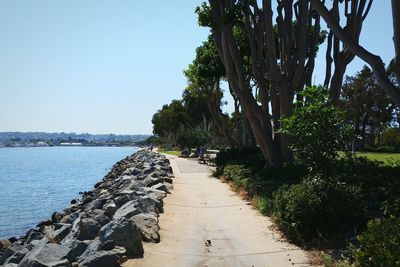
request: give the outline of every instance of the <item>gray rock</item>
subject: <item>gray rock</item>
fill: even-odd
[[[115,248],[115,244],[113,240],[108,240],[104,242],[99,245],[98,250],[107,250],[105,251],[111,250]]]
[[[79,225],[79,232],[80,232],[77,238],[79,240],[90,240],[95,238],[101,227],[101,226],[98,222],[91,218],[85,218],[81,219],[78,225]]]
[[[89,243],[87,247],[84,251],[78,258],[78,262],[80,262],[88,258],[95,253],[100,250],[100,247],[102,243],[98,238]]]
[[[17,251],[3,263],[6,264],[16,264],[20,263],[23,258],[27,254],[30,252],[29,250],[25,248],[21,248],[21,249]]]
[[[160,178],[157,178],[148,176],[148,177],[145,178],[142,182],[142,184],[146,187],[151,187],[159,183],[161,183],[164,181]]]
[[[167,187],[164,183],[161,182],[156,184],[150,187],[153,189],[160,190],[165,192],[170,193],[168,188]]]
[[[122,206],[127,202],[131,200],[130,196],[128,195],[122,195],[124,196],[119,196],[114,199],[114,201],[116,205],[118,208]]]
[[[43,238],[45,236],[42,233],[36,230],[30,229],[32,230],[29,230],[26,236],[26,241],[24,241],[28,244],[35,240],[39,240]]]
[[[63,216],[63,214],[58,212],[54,212],[51,217],[52,222],[55,223],[60,221],[58,220],[61,220]]]
[[[159,190],[153,188],[143,187],[142,189],[145,194],[152,198],[157,200],[161,203],[162,199],[166,197],[167,193],[165,191]]]
[[[163,177],[164,182],[171,184],[173,184],[173,179],[169,177]]]
[[[142,238],[144,241],[157,243],[161,241],[160,240],[158,220],[157,214],[153,213],[142,213],[132,217],[131,219],[140,230],[142,234]]]
[[[122,206],[115,212],[114,217],[113,215],[114,220],[117,220],[124,217],[129,218],[135,215],[140,213],[140,211],[138,207],[138,202],[134,200],[130,200],[132,201],[129,201]]]
[[[106,200],[104,199],[97,199],[99,198],[96,199],[85,205],[84,210],[85,211],[89,211],[95,209],[99,209],[105,204]]]
[[[154,171],[156,169],[154,167],[150,166],[146,167],[142,170],[142,173],[146,175]]]
[[[163,207],[161,203],[155,199],[152,198],[148,196],[145,196],[138,198],[139,205],[139,209],[144,213],[148,213],[152,212],[157,213],[163,212]]]
[[[61,219],[60,222],[61,223],[66,223],[71,224],[78,218],[79,218],[80,213],[77,211],[78,212],[74,212],[70,214],[68,214]]]
[[[103,207],[103,209],[107,215],[112,216],[114,215],[117,209],[115,202],[113,200],[109,200]]]
[[[70,262],[66,259],[62,260],[56,262],[53,262],[48,265],[50,267],[69,267],[71,266]]]
[[[65,240],[65,242],[63,242],[63,245],[70,249],[70,254],[71,260],[75,260],[83,254],[87,248],[89,246],[90,242],[89,240],[81,241],[75,239],[71,239],[69,240]]]
[[[49,243],[49,239],[48,238],[44,236],[44,237],[38,240],[37,239],[33,240],[28,244],[26,244],[26,248],[29,250],[31,250],[35,247],[37,246],[41,246],[46,244]]]
[[[48,220],[43,220],[36,225],[36,227],[40,227],[39,228],[43,226],[48,226],[52,224],[53,223],[51,219],[46,219]]]
[[[57,244],[49,243],[51,244],[47,244],[40,246],[36,247],[22,259],[18,266],[21,267],[51,266],[61,261],[61,260],[68,259],[70,255],[69,256],[70,251],[68,248],[61,246]]]
[[[61,226],[62,227],[48,234],[48,238],[58,243],[59,243],[68,235],[71,230],[72,226],[71,224],[65,224]]]
[[[170,193],[173,189],[173,185],[171,183],[165,182],[164,183],[165,187],[166,185],[167,191],[165,192]]]
[[[99,239],[102,243],[108,240],[113,240],[116,246],[120,246],[124,247],[129,255],[136,256],[143,256],[143,247],[141,241],[141,233],[138,227],[134,223],[134,222],[130,220],[125,218],[120,218],[122,219],[115,220],[102,227],[99,233]]]
[[[112,251],[98,251],[89,256],[79,263],[79,267],[115,267],[120,266],[120,257],[118,256],[118,252],[114,251],[110,250]]]
[[[21,251],[24,249],[25,249],[21,244],[17,243],[13,243],[7,248],[1,256],[0,259],[0,265],[4,264],[8,258],[12,257],[16,252]]]
[[[84,218],[90,218],[96,221],[102,226],[110,222],[110,220],[109,218],[103,210],[99,209],[94,209],[89,211],[81,213],[81,217]]]
[[[3,252],[8,249],[8,246],[9,248],[11,246],[11,242],[9,240],[5,239],[6,240],[0,240],[0,252]]]

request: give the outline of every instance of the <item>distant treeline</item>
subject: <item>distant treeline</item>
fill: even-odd
[[[74,133],[63,133],[65,132],[57,133],[35,132],[0,132],[0,143],[13,143],[39,141],[55,143],[62,142],[66,142],[79,141],[84,143],[88,142],[103,143],[110,143],[114,142],[127,143],[131,143],[140,142],[149,137],[148,135],[136,134],[138,135],[127,135],[105,134],[94,134],[84,133],[80,134]]]

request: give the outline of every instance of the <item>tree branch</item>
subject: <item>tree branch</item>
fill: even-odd
[[[373,54],[358,44],[350,37],[346,33],[341,27],[338,21],[332,16],[323,3],[319,0],[310,0],[312,4],[317,11],[325,21],[336,37],[340,39],[344,44],[349,49],[355,54],[370,65],[375,75],[377,81],[381,88],[386,91],[395,103],[400,107],[400,89],[395,86],[389,79],[386,74],[386,71],[382,59],[378,56]],[[396,1],[398,0],[391,0]]]

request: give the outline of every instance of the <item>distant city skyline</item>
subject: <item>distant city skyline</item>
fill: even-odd
[[[209,33],[208,29],[199,27],[194,9],[203,1],[180,1],[176,0],[147,3],[140,1],[75,0],[65,1],[38,0],[34,1],[23,0],[16,1],[0,0],[0,132],[11,131],[36,132],[68,132],[99,134],[152,134],[151,116],[163,105],[181,97],[187,81],[182,72],[194,58],[196,49],[206,38]],[[389,0],[382,0],[373,4],[372,9],[363,26],[360,43],[372,52],[381,56],[387,65],[394,55],[392,36],[392,20]],[[323,82],[325,69],[325,45],[322,45],[316,64],[313,81],[317,84]],[[347,75],[354,75],[365,64],[357,58],[348,66]],[[229,96],[227,105],[224,109],[230,113],[233,109]]]

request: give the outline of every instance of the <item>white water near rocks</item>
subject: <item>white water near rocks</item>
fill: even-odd
[[[50,217],[54,211],[60,211],[68,205],[72,198],[79,198],[79,192],[91,190],[94,184],[106,174],[116,162],[138,150],[134,147],[47,147],[37,148],[0,148],[0,239],[23,234],[29,229],[34,227],[40,221]]]

